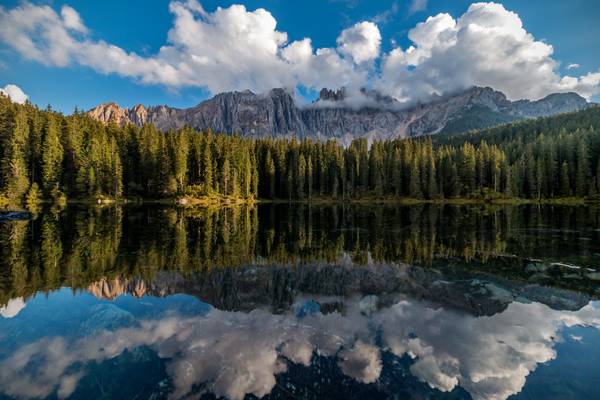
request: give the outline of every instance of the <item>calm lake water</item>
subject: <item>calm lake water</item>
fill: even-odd
[[[159,206],[90,208],[70,207],[58,213],[49,211],[24,221],[0,220],[0,398],[147,399],[212,398],[340,399],[600,399],[600,209],[584,207],[537,207],[348,205],[344,206],[261,205],[254,207],[187,210]]]

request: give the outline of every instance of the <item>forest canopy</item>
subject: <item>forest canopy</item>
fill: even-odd
[[[174,197],[303,200],[318,198],[345,199],[407,198],[431,200],[461,198],[513,198],[540,199],[596,196],[600,189],[600,107],[592,107],[584,111],[506,125],[486,130],[459,135],[440,135],[432,137],[369,142],[365,139],[355,139],[347,148],[333,140],[322,142],[309,139],[256,139],[184,128],[161,133],[151,124],[142,127],[105,125],[76,110],[70,117],[48,109],[42,110],[30,104],[18,105],[0,94],[0,193],[3,198],[19,204],[37,199],[65,197],[79,199],[100,197],[161,199]]]

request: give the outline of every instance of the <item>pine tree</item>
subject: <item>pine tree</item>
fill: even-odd
[[[304,199],[305,191],[306,164],[305,160],[304,155],[300,154],[299,157],[297,179],[297,184],[296,182],[297,188],[297,197],[300,199]]]
[[[252,167],[249,154],[244,154],[244,167],[242,186],[242,191],[245,198],[252,198]]]
[[[267,183],[268,190],[267,191],[268,196],[271,200],[275,198],[275,165],[273,159],[269,150],[268,149],[265,158],[265,172]]]
[[[421,188],[421,177],[420,170],[415,156],[412,164],[410,174],[410,183],[409,194],[411,198],[419,199],[423,197],[423,194]]]
[[[188,163],[189,151],[189,142],[185,131],[175,134],[171,141],[172,146],[174,146],[173,150],[173,163],[174,173],[177,184],[177,190],[179,193],[183,193],[187,184]]]
[[[112,171],[112,193],[113,197],[117,198],[121,197],[123,193],[122,166],[121,159],[115,144],[113,142],[113,148],[114,154],[111,167]]]
[[[402,165],[401,152],[399,147],[396,147],[393,152],[392,161],[392,185],[395,196],[401,196],[402,190]]]
[[[571,189],[570,186],[570,176],[568,163],[566,161],[562,163],[560,177],[560,192],[561,196],[566,197],[568,197],[572,195]]]
[[[202,169],[201,175],[205,190],[206,195],[211,195],[213,192],[213,170],[212,155],[210,137],[207,136],[203,146]]]
[[[26,112],[22,107],[17,107],[12,118],[12,123],[7,127],[9,131],[2,143],[4,148],[2,163],[2,176],[8,197],[20,201],[27,192],[30,184],[26,154],[29,140],[29,129]]]
[[[221,192],[223,195],[227,195],[231,194],[231,170],[230,163],[228,158],[226,158],[223,162],[221,176]]]
[[[585,141],[581,140],[578,147],[577,154],[577,164],[576,187],[576,193],[578,197],[584,197],[588,195],[589,191],[589,185],[591,174],[589,163],[589,156],[587,146]]]
[[[600,193],[600,159],[599,157],[598,164],[596,171],[596,179],[597,189],[597,193]]]
[[[537,193],[536,197],[539,199],[546,196],[547,190],[547,181],[545,173],[546,172],[543,158],[539,157],[536,162],[536,181],[538,182],[537,187]]]
[[[313,171],[312,158],[310,154],[307,157],[306,181],[307,183],[308,198],[310,199],[312,198],[313,184]],[[600,165],[599,167],[599,173],[600,171]]]
[[[57,117],[52,114],[48,114],[43,138],[42,151],[42,181],[44,190],[49,193],[54,189],[58,189],[61,181],[63,154],[63,147],[60,140],[60,130],[58,124]]]
[[[464,189],[463,194],[469,195],[475,190],[476,180],[476,153],[474,147],[469,143],[465,143],[461,150],[461,156],[462,160],[461,165],[459,171],[459,175],[462,181]]]
[[[429,141],[426,151],[427,155],[427,193],[429,199],[434,199],[438,197],[438,188],[436,180],[436,170],[435,161],[433,153],[431,146],[431,141]]]

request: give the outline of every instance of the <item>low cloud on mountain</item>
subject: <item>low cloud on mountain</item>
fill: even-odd
[[[360,22],[342,31],[336,41],[336,47],[314,48],[311,38],[291,40],[286,32],[277,29],[277,19],[266,9],[248,10],[242,4],[207,12],[197,0],[173,0],[168,8],[175,18],[165,43],[155,55],[143,56],[95,38],[74,8],[64,5],[59,13],[50,6],[23,3],[10,9],[0,7],[0,40],[27,59],[51,66],[64,67],[75,64],[89,67],[101,74],[115,74],[147,84],[163,85],[170,88],[203,87],[214,93],[225,91],[250,89],[259,93],[275,87],[319,89],[323,87],[373,87],[404,102],[426,100],[432,96],[475,86],[490,86],[507,94],[510,99],[539,98],[554,92],[574,91],[589,99],[599,91],[600,71],[579,76],[560,75],[558,61],[553,58],[554,48],[526,31],[519,16],[496,3],[475,3],[461,16],[456,18],[444,13],[429,17],[408,32],[412,45],[407,48],[396,47],[386,53],[381,53],[381,33],[374,22]],[[426,2],[416,0],[413,12],[424,11]]]

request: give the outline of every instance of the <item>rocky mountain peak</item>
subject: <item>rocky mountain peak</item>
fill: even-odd
[[[345,88],[341,88],[337,90],[333,90],[325,88],[324,88],[319,92],[319,96],[318,101],[326,101],[337,102],[342,101],[345,99],[346,95],[346,90]]]
[[[139,126],[150,122],[160,130],[177,129],[188,125],[199,130],[210,129],[215,132],[257,137],[287,136],[310,137],[320,140],[337,139],[345,143],[355,138],[384,139],[435,134],[441,132],[451,132],[456,133],[472,129],[478,129],[522,119],[552,115],[586,108],[588,103],[575,93],[553,94],[537,101],[523,100],[511,102],[504,94],[489,87],[474,87],[462,92],[434,97],[429,103],[421,103],[411,107],[402,107],[398,101],[373,89],[362,89],[353,93],[345,88],[334,90],[325,88],[320,91],[318,99],[309,106],[301,106],[296,103],[292,94],[286,89],[276,88],[261,94],[246,91],[221,93],[191,108],[179,109],[163,106],[146,107],[138,105],[126,110],[113,103],[105,103],[89,111],[89,115],[103,123],[114,122],[122,126],[129,123]]]
[[[123,125],[128,122],[127,110],[122,108],[117,104],[112,102],[101,104],[88,112],[91,117],[104,123],[114,122],[119,125]]]

